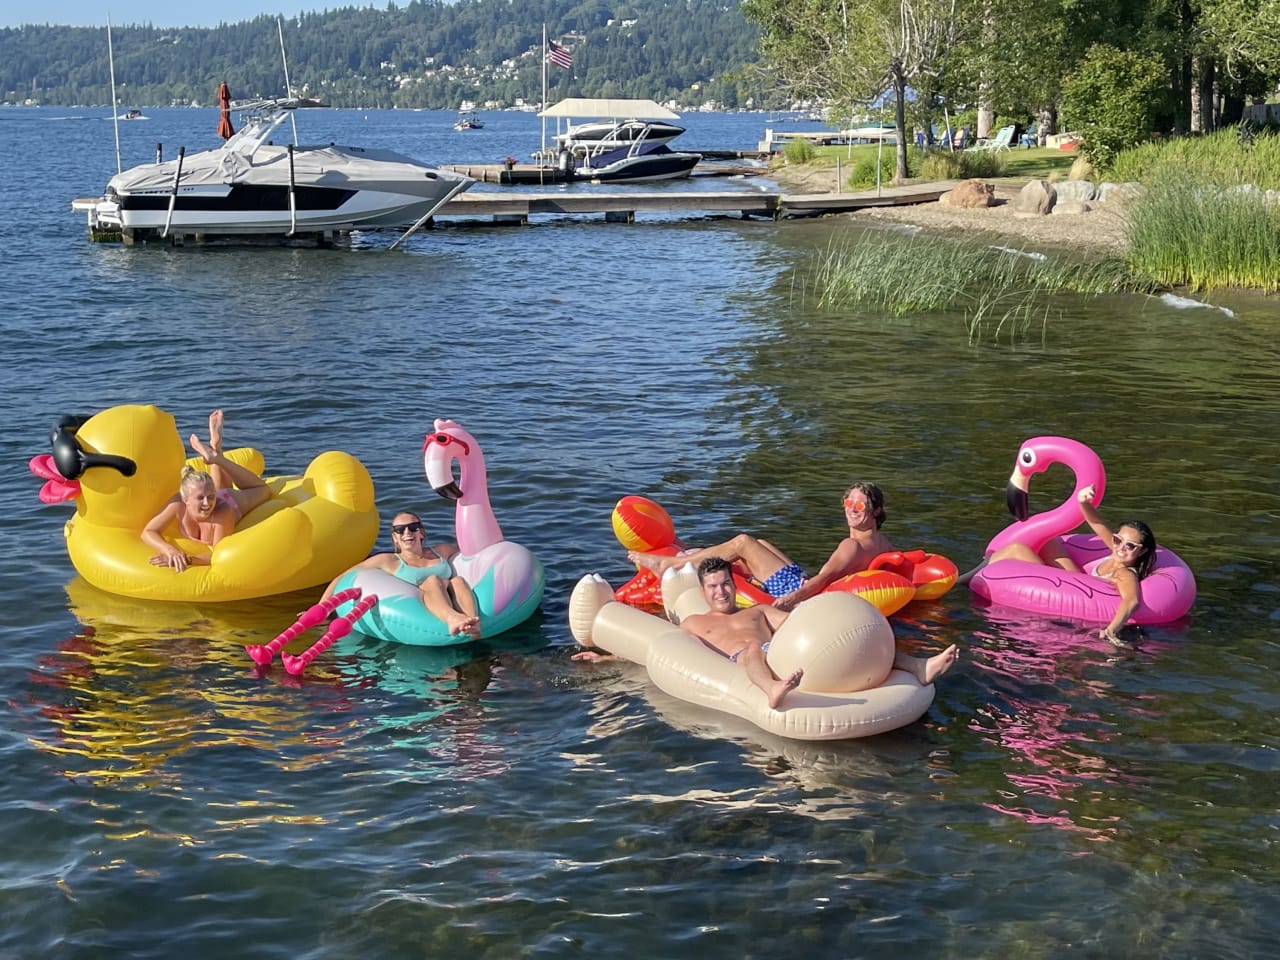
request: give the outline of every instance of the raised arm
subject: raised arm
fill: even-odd
[[[1085,487],[1079,492],[1078,497],[1081,507],[1083,518],[1099,538],[1109,547],[1113,533],[1103,520],[1093,505],[1095,490],[1094,486],[1090,485]]]
[[[858,562],[860,553],[860,545],[850,538],[845,538],[838,546],[815,576],[807,580],[798,588],[775,599],[773,606],[782,611],[789,611],[802,601],[818,594],[836,580],[862,569]]]

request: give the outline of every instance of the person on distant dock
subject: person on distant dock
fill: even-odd
[[[190,556],[166,539],[164,533],[176,519],[180,535],[212,546],[231,533],[244,515],[270,498],[270,490],[259,475],[223,457],[223,410],[212,411],[209,418],[209,442],[207,446],[193,433],[188,441],[209,467],[208,473],[185,465],[181,478],[179,491],[143,529],[141,540],[158,551],[151,559],[152,565],[169,566],[180,573],[193,564],[208,565],[209,555]]]

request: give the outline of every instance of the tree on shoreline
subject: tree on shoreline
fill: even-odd
[[[925,79],[931,86],[939,84],[964,22],[958,11],[961,0],[744,0],[744,15],[761,27],[761,50],[788,89],[828,101],[842,115],[855,116],[889,92],[893,97],[896,138],[896,177],[900,180],[907,177],[906,95],[908,86]]]

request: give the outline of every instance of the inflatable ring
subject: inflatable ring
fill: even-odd
[[[1057,462],[1069,466],[1076,476],[1075,492],[1055,509],[1013,522],[988,542],[986,556],[1012,543],[1021,543],[1038,552],[1052,537],[1060,536],[1068,555],[1079,567],[1104,557],[1112,551],[1093,535],[1063,536],[1082,524],[1078,494],[1089,485],[1095,488],[1095,504],[1101,503],[1107,478],[1100,457],[1086,445],[1067,437],[1033,437],[1021,445],[1007,489],[1009,505],[1018,517],[1026,517],[1026,500],[1031,477]],[[1007,559],[987,564],[969,582],[975,594],[998,605],[1089,622],[1109,622],[1114,616],[1121,600],[1112,582],[1088,574],[1021,560]],[[1128,622],[1143,624],[1169,623],[1187,614],[1196,597],[1195,577],[1185,562],[1171,550],[1157,546],[1153,568],[1140,583],[1140,603]]]
[[[476,439],[454,421],[438,419],[423,445],[426,480],[438,494],[455,501],[455,536],[460,550],[450,561],[456,574],[464,579],[474,592],[480,616],[482,637],[488,638],[522,623],[538,608],[546,585],[543,566],[526,547],[504,538],[490,504],[484,458]],[[415,645],[443,645],[470,641],[469,634],[450,634],[447,625],[424,609],[419,588],[380,570],[353,570],[341,577],[334,591],[357,586],[365,595],[377,594],[378,602],[354,623],[355,630],[380,639]],[[336,610],[339,617],[350,612],[355,606],[354,600]],[[458,480],[454,481],[454,464],[458,466]]]
[[[887,617],[914,600],[936,599],[953,586],[958,576],[956,565],[945,557],[922,550],[884,552],[873,559],[866,570],[847,575],[828,585],[823,592],[843,592],[862,597]],[[667,556],[677,556],[681,550],[675,545],[674,527],[667,511],[655,502],[640,496],[628,495],[619,500],[613,511],[612,524],[615,534],[624,547]],[[656,606],[662,602],[662,588],[658,577],[648,570],[641,569],[616,591],[616,600],[638,607]],[[734,577],[739,606],[773,602],[775,598],[750,579],[735,571]]]

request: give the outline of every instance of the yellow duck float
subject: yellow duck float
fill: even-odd
[[[32,458],[31,471],[47,480],[40,497],[47,503],[74,499],[77,513],[64,525],[68,552],[74,567],[87,582],[107,592],[140,599],[184,601],[233,601],[284,593],[325,583],[368,555],[377,538],[379,523],[371,477],[359,459],[338,450],[317,455],[302,476],[265,477],[271,498],[245,515],[233,532],[212,546],[179,536],[176,523],[164,535],[188,555],[210,556],[209,564],[189,567],[181,572],[149,562],[156,551],[141,540],[142,530],[175,494],[186,458],[173,416],[153,406],[125,405],[110,408],[88,418],[63,417],[51,434],[53,453]],[[230,451],[225,456],[260,475],[265,464],[261,453],[249,447]]]

